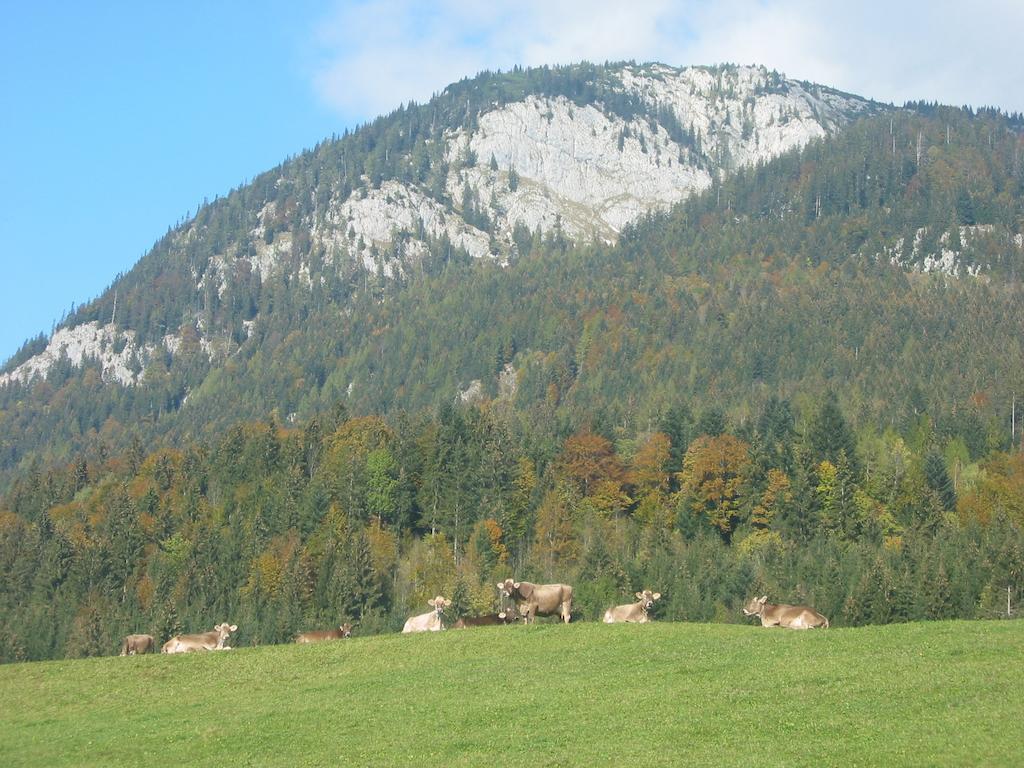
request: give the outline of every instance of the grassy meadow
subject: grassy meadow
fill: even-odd
[[[797,632],[751,626],[671,623],[642,625],[550,624],[360,638],[309,646],[280,646],[174,656],[115,657],[0,666],[0,764],[6,766],[229,765],[233,766],[408,765],[498,766],[641,765],[1024,765],[1024,621],[1008,622],[939,622]]]

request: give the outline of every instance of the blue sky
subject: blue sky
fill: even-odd
[[[453,81],[486,68],[593,60],[660,60],[671,64],[762,63],[789,74],[882,100],[930,99],[1024,111],[1024,69],[1016,37],[1024,26],[1024,4],[1018,0],[835,3],[806,0],[617,0],[495,0],[491,2],[390,0],[250,2],[156,4],[52,2],[6,4],[0,40],[0,360],[8,358],[29,336],[46,332],[72,304],[89,300],[136,261],[174,223],[211,199],[322,139],[412,99],[423,100]]]

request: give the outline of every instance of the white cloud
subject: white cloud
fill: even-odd
[[[406,0],[370,0],[358,3],[343,3],[318,29],[315,42],[320,48],[320,60],[313,79],[318,96],[341,113],[371,117],[411,99],[424,101],[451,83],[485,69],[507,69],[515,65],[570,63],[585,59],[596,61],[671,57],[675,45],[666,45],[667,25],[676,24],[677,7],[667,0],[635,0],[627,5],[614,0],[574,0],[558,3],[535,0],[497,0],[487,5],[465,0],[442,0],[432,5]]]
[[[993,105],[1024,112],[1024,64],[1019,56],[1016,37],[1024,26],[1024,4],[1016,0],[976,0],[969,4],[947,0],[905,3],[870,0],[859,3],[800,0],[684,0],[568,0],[561,2],[534,0],[494,0],[486,4],[461,0],[421,3],[410,0],[367,0],[339,4],[317,29],[314,84],[320,99],[344,115],[368,119],[411,99],[423,101],[452,82],[486,69],[507,69],[513,66],[628,59],[663,61],[670,64],[761,63],[797,78],[811,80],[884,101],[924,99],[956,104]]]

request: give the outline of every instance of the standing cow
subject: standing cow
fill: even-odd
[[[564,623],[569,623],[571,616],[573,589],[570,585],[560,584],[539,585],[528,582],[515,582],[510,578],[496,585],[502,596],[511,599],[526,623],[532,623],[537,615],[559,615]]]
[[[410,617],[405,623],[402,633],[412,633],[430,631],[440,631],[445,629],[442,619],[442,614],[445,608],[451,605],[451,601],[441,596],[437,596],[427,601],[434,610],[428,613]]]
[[[759,598],[752,598],[743,609],[743,613],[748,616],[754,615],[759,616],[763,627],[780,626],[793,629],[829,628],[829,622],[827,618],[809,607],[783,604],[768,604],[766,595]]]
[[[180,635],[173,637],[162,646],[162,653],[184,653],[196,651],[230,650],[225,644],[231,633],[237,631],[237,625],[230,625],[225,622],[214,627],[212,631],[199,634]]]
[[[155,649],[155,640],[153,636],[146,634],[132,634],[125,637],[122,642],[120,655],[124,656],[149,653]]]
[[[314,631],[298,634],[295,638],[295,642],[299,644],[305,644],[347,638],[351,636],[352,625],[347,622],[336,629],[321,631]]]
[[[646,589],[642,592],[634,593],[638,599],[637,603],[617,606],[609,609],[604,613],[603,623],[618,623],[622,622],[637,623],[646,623],[650,621],[649,612],[653,606],[655,601],[661,598],[661,593],[653,593]]]

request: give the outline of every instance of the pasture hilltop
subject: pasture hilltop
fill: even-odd
[[[762,762],[787,765],[1021,765],[1024,755],[1017,726],[1024,714],[1021,622],[937,622],[800,632],[731,625],[667,623],[610,626],[596,623],[503,627],[410,636],[386,635],[318,645],[261,647],[220,654],[91,659],[0,666],[0,750],[6,766],[231,765],[439,765],[462,766],[749,765]]]

